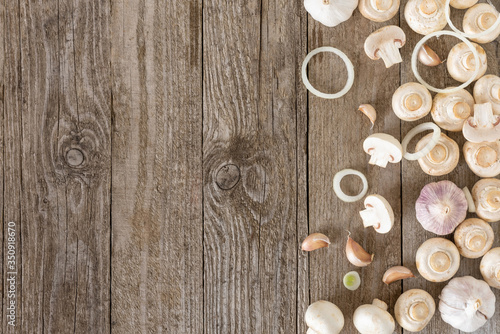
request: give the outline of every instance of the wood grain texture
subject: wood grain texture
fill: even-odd
[[[203,329],[203,274],[201,137],[202,131],[201,24],[201,1],[177,1],[167,2],[159,1],[117,1],[113,2],[111,27],[114,125],[113,131],[112,272],[112,333],[201,333]]]

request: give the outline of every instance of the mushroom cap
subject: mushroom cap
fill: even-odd
[[[492,109],[491,103],[487,102],[487,103],[474,105],[474,116],[469,118],[464,123],[462,131],[465,138],[469,141],[474,143],[489,142],[494,142],[500,139],[500,115],[494,115]]]
[[[478,176],[487,178],[488,177],[494,177],[500,174],[500,141],[475,143],[467,141],[463,147],[463,151],[466,163],[472,171]]]
[[[376,133],[366,138],[363,143],[363,148],[365,152],[371,156],[369,164],[375,164],[382,167],[386,166],[387,162],[396,163],[400,162],[402,158],[402,147],[399,141],[391,135],[382,133]]]
[[[399,10],[400,0],[359,0],[358,8],[361,14],[366,18],[372,21],[379,22],[384,22],[390,19],[396,15]]]
[[[475,5],[467,10],[464,16],[463,21],[463,31],[467,34],[471,35],[480,33],[490,28],[495,22],[497,20],[498,14],[494,7],[489,4],[485,3],[481,3]],[[497,38],[500,34],[500,24],[495,30],[486,35],[475,38],[469,38],[478,43],[487,43],[491,42]]]
[[[493,178],[486,178],[478,181],[473,187],[471,192],[474,202],[476,206],[476,213],[479,217],[487,222],[495,222],[500,220],[500,180]]]
[[[474,278],[470,276],[453,278],[443,289],[439,297],[439,309],[442,319],[453,327],[465,332],[471,332],[475,331],[485,324],[487,320],[494,315],[495,307],[495,296],[486,282]]]
[[[462,131],[463,125],[464,123],[471,114],[473,110],[474,102],[474,98],[469,92],[464,89],[462,89],[455,92],[447,93],[439,93],[434,96],[431,112],[432,117],[435,123],[443,129],[449,131]]]
[[[493,75],[489,74],[482,77],[475,83],[473,93],[476,104],[480,104],[490,102],[492,106],[494,114],[500,115],[500,77]]]
[[[467,81],[473,76],[476,69],[475,59],[474,55],[468,46],[463,41],[453,46],[448,55],[447,62],[447,68],[449,73],[452,78],[462,83]],[[484,75],[487,69],[487,57],[483,48],[479,45],[475,43],[471,43],[477,50],[480,61],[480,70],[474,80],[478,79]]]
[[[380,59],[381,56],[379,52],[381,45],[389,43],[394,43],[399,49],[405,44],[406,40],[406,36],[404,32],[400,27],[393,25],[388,25],[377,30],[371,33],[366,39],[364,44],[364,48],[365,52],[370,59],[376,60]]]
[[[418,249],[416,253],[416,264],[418,272],[427,280],[433,282],[443,282],[453,277],[458,270],[460,265],[460,255],[458,250],[454,243],[444,238],[437,237],[426,240]]]
[[[454,170],[458,163],[460,154],[459,155],[460,150],[457,143],[443,133],[441,133],[437,144],[427,155],[419,159],[418,162],[423,171],[428,175],[437,176],[445,175]],[[420,139],[416,146],[416,151],[423,149],[432,138],[433,134],[431,133]]]
[[[369,209],[369,214],[371,219],[369,219],[366,221],[372,220],[376,223],[373,225],[371,224],[366,226],[373,226],[376,232],[383,234],[388,233],[392,229],[394,222],[394,214],[391,206],[389,202],[382,196],[377,194],[373,194],[366,197],[364,203],[365,208]],[[360,212],[360,213],[365,224],[364,214]]]
[[[353,12],[358,4],[358,0],[327,0],[329,1],[321,0],[304,0],[304,6],[306,10],[314,19],[318,21],[324,25],[329,27],[333,27],[347,20],[351,17]]]
[[[311,304],[306,311],[305,316],[305,320],[308,327],[313,330],[313,333],[322,334],[339,334],[344,325],[344,317],[342,311],[334,304],[330,302],[322,300],[320,300]]]
[[[377,305],[383,303],[383,302],[376,300],[371,304],[360,305],[355,311],[353,315],[353,321],[356,328],[361,334],[392,334],[395,329],[395,322],[392,316],[384,309]],[[388,306],[384,303],[386,308]]]
[[[401,327],[411,332],[417,332],[422,330],[427,325],[434,315],[436,307],[433,297],[425,291],[420,289],[412,289],[405,292],[398,298],[394,307],[395,318]]]
[[[462,256],[468,258],[478,258],[484,255],[492,246],[494,238],[494,233],[492,228],[489,224],[482,220],[477,218],[469,218],[460,224],[455,231],[454,236],[454,242]]]
[[[479,1],[477,0],[451,0],[450,3],[450,4],[453,8],[460,9],[465,9],[471,7]]]
[[[432,107],[432,97],[428,89],[419,83],[409,82],[399,87],[392,96],[392,108],[397,117],[406,121],[414,121],[424,117],[429,113]]]
[[[496,247],[488,251],[483,257],[480,264],[480,270],[483,278],[490,286],[495,288],[500,289],[500,247]]]
[[[467,213],[468,205],[464,192],[451,181],[444,180],[442,181],[430,183],[423,187],[415,205],[417,219],[424,229],[439,235],[446,235],[452,233],[455,228],[465,219]]]
[[[444,1],[438,0],[409,0],[406,5],[404,10],[404,14],[406,21],[412,30],[423,35],[427,35],[433,32],[441,30],[445,27],[447,23],[444,10]]]

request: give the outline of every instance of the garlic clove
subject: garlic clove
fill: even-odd
[[[305,238],[302,244],[302,250],[307,251],[312,251],[320,248],[327,247],[329,246],[330,242],[329,238],[325,235],[321,233],[314,233]]]
[[[384,273],[382,281],[387,285],[398,280],[400,280],[408,278],[415,277],[411,271],[411,270],[403,266],[395,266],[390,268]]]
[[[364,267],[370,264],[373,260],[374,254],[370,254],[363,249],[360,245],[349,236],[348,235],[348,240],[346,246],[346,252],[347,258],[351,264],[360,267]]]
[[[436,54],[434,50],[431,49],[428,45],[424,44],[423,44],[418,53],[418,60],[423,64],[427,66],[432,67],[439,65],[445,61],[441,61],[440,57]]]
[[[377,114],[376,116],[376,111],[372,105],[368,104],[361,104],[358,109],[360,111],[369,118],[370,121],[372,125],[371,127],[372,129],[376,120]]]

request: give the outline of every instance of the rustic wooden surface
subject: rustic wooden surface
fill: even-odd
[[[350,20],[332,29],[313,20],[303,8],[303,0],[209,0],[175,1],[118,0],[108,1],[39,1],[19,0],[0,3],[0,57],[2,84],[0,104],[0,171],[3,254],[1,333],[305,333],[304,312],[310,303],[323,298],[338,304],[345,314],[345,333],[355,333],[351,315],[356,307],[378,297],[388,303],[390,312],[402,291],[419,287],[429,291],[436,299],[445,283],[430,283],[419,277],[385,286],[380,280],[387,267],[403,264],[415,270],[415,249],[433,234],[424,231],[415,219],[414,203],[424,183],[445,179],[470,188],[477,180],[461,158],[458,168],[445,177],[431,177],[423,173],[416,162],[403,161],[383,169],[369,165],[361,143],[371,133],[386,132],[400,139],[416,124],[431,120],[430,116],[414,123],[402,122],[391,111],[391,97],[397,86],[414,80],[409,61],[414,46],[421,37],[409,29],[402,13],[386,23],[371,23],[356,11]],[[355,65],[356,77],[352,90],[340,100],[323,100],[305,91],[299,74],[303,58],[313,48],[330,45],[342,49]],[[332,193],[332,175],[344,168],[356,168],[367,175],[371,193],[380,193],[392,203],[397,223],[387,236],[363,228],[358,213],[363,203],[343,203]],[[388,24],[400,25],[407,34],[407,43],[401,51],[404,63],[386,69],[382,62],[369,60],[362,49],[365,38],[373,31]],[[339,91],[348,75],[339,57],[324,53],[311,59],[308,72],[311,82],[322,91]],[[6,315],[7,295],[6,237],[8,222],[16,222],[17,266],[16,327],[9,326]],[[343,253],[348,232],[376,257],[372,265],[362,269],[351,266]],[[300,242],[311,232],[321,232],[331,236],[332,246],[308,254],[300,251]],[[484,46],[488,56],[488,73],[499,74],[499,40]],[[342,287],[342,276],[353,269],[361,273],[362,287],[354,293]],[[439,311],[423,333],[459,333],[441,320]],[[372,103],[379,112],[374,129],[356,108],[362,103]],[[479,260],[462,260],[458,275],[472,275],[480,279]],[[455,84],[439,69],[423,72],[435,86]],[[500,333],[500,310],[494,316],[478,333]],[[430,42],[443,57],[456,41],[452,37]],[[360,190],[360,183],[353,177],[342,183],[348,193]],[[449,134],[462,145],[461,134]],[[462,14],[453,10],[454,20]]]

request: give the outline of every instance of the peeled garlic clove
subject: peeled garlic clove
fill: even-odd
[[[386,284],[389,284],[395,281],[407,278],[414,277],[415,277],[411,271],[411,270],[403,266],[396,266],[391,268],[390,268],[384,273],[382,281]]]
[[[352,264],[359,267],[363,267],[369,265],[373,260],[374,254],[370,254],[365,251],[360,245],[349,236],[348,235],[348,240],[346,246],[346,254],[349,261]]]
[[[472,332],[477,330],[481,327],[494,315],[495,309],[495,296],[486,282],[474,278],[470,276],[466,276],[452,279],[443,289],[439,297],[439,309],[442,319],[453,327],[461,331],[468,332]]]
[[[444,238],[432,238],[425,241],[418,249],[416,253],[416,267],[422,277],[431,282],[442,282],[447,280],[454,276],[458,270],[460,265],[460,255],[458,250],[454,243]]]
[[[427,66],[433,67],[438,65],[442,63],[443,62],[440,58],[430,47],[425,44],[423,44],[423,45],[420,49],[418,55],[418,60],[423,64]]]
[[[432,318],[435,312],[435,303],[433,297],[425,291],[420,289],[412,289],[403,293],[398,299],[394,307],[395,318],[401,327],[411,332],[417,332],[422,330],[429,322]]]
[[[330,242],[329,238],[325,235],[321,233],[314,233],[305,238],[302,244],[302,250],[307,251],[312,251],[320,248],[327,247],[329,246]]]
[[[424,229],[439,235],[444,235],[452,233],[455,228],[465,219],[467,213],[468,205],[464,192],[451,181],[444,180],[427,184],[421,191],[420,195],[416,202],[416,217]]]
[[[494,233],[491,226],[483,220],[475,218],[469,218],[460,224],[455,231],[454,238],[455,243],[461,255],[467,258],[478,258],[484,255],[492,246],[494,238]]]
[[[490,286],[495,288],[500,289],[500,247],[496,247],[487,252],[482,259],[480,265],[480,270],[482,275],[484,279]]]
[[[372,128],[373,128],[376,118],[376,111],[372,105],[368,104],[361,104],[358,109],[360,111],[369,118],[370,121],[372,125],[371,129]]]

